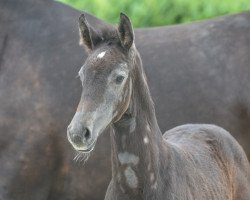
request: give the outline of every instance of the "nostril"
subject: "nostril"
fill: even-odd
[[[87,139],[91,138],[90,137],[90,132],[88,128],[85,128],[84,137]]]

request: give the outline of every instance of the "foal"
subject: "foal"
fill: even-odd
[[[75,149],[83,154],[87,154],[93,150],[98,137],[106,128],[110,128],[112,155],[112,178],[106,194],[105,200],[128,199],[141,199],[156,200],[160,199],[173,200],[250,200],[250,185],[249,164],[245,154],[240,146],[232,136],[222,128],[212,125],[196,125],[192,124],[180,126],[166,132],[163,137],[157,123],[154,106],[149,90],[139,54],[135,47],[133,28],[127,15],[121,14],[118,28],[108,27],[100,33],[96,32],[87,22],[83,14],[79,19],[79,25],[81,41],[89,52],[89,56],[79,72],[83,88],[81,99],[74,117],[68,128],[68,139]]]

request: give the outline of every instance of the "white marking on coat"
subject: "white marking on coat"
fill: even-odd
[[[149,139],[146,135],[143,140],[145,144],[148,144],[149,143]]]
[[[97,55],[97,58],[103,58],[106,53],[106,51],[104,51],[100,53]]]
[[[118,156],[118,158],[121,164],[130,164],[137,165],[139,161],[139,157],[133,154],[131,154],[127,152],[122,152],[124,153],[119,153]]]
[[[129,167],[126,168],[124,172],[125,177],[126,179],[126,181],[129,187],[133,188],[137,188],[138,184],[138,179],[133,169],[129,166]]]

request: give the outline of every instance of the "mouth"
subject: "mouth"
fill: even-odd
[[[76,151],[83,153],[91,153],[89,152],[93,151],[94,147],[95,147],[96,141],[95,141],[90,145],[89,146],[87,149],[83,149],[77,148]]]

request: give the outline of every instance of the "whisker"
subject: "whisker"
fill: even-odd
[[[80,162],[83,162],[83,166],[89,158],[91,153],[90,151],[88,154],[87,152],[84,156],[84,158],[83,156]]]
[[[81,152],[77,152],[77,153],[73,160],[74,161],[77,163],[77,162],[82,163],[83,161],[83,166],[89,158],[91,153],[91,151],[86,153]]]
[[[77,156],[76,154],[75,157],[74,156],[73,160],[74,162]]]
[[[76,162],[77,162],[80,156],[80,153],[78,151],[77,154],[74,158],[73,160]]]

